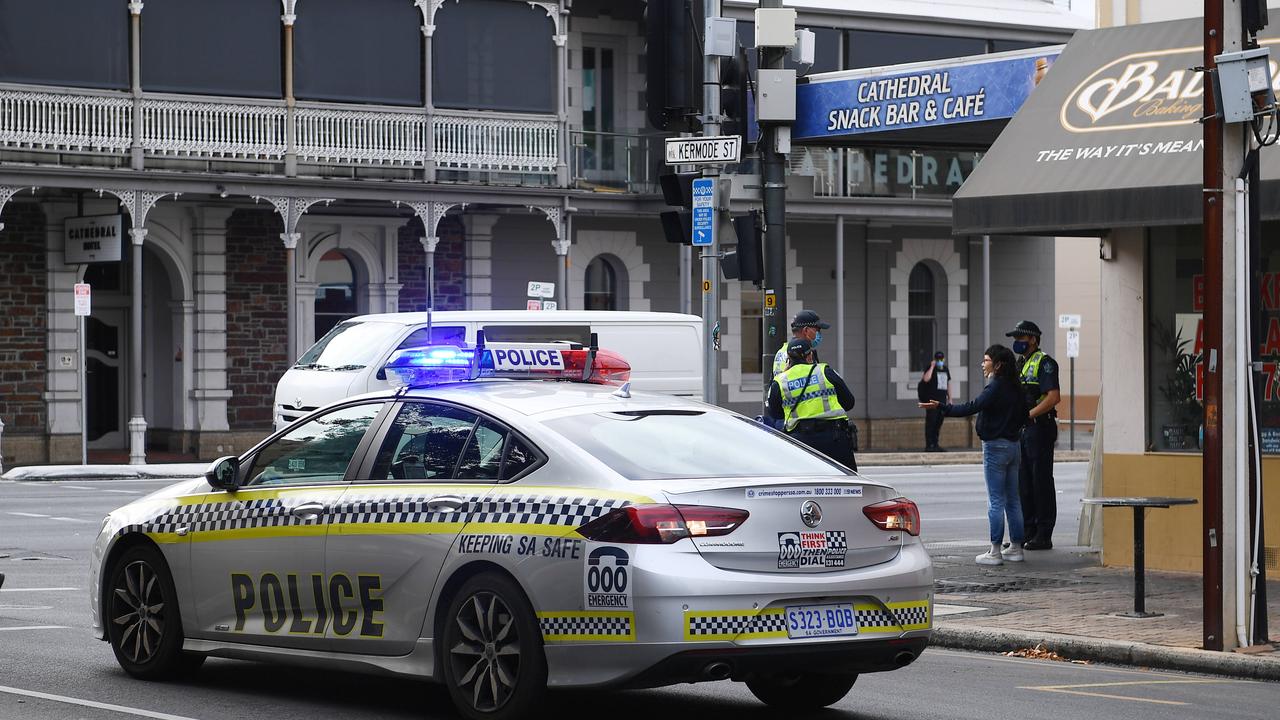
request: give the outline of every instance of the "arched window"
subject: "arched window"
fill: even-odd
[[[357,315],[357,305],[355,291],[355,277],[354,270],[349,260],[338,250],[330,250],[321,258],[316,274],[317,281],[315,305],[315,338],[319,339],[341,321]]]
[[[602,256],[597,256],[588,265],[585,271],[584,310],[619,310],[618,286],[616,273],[612,265]]]
[[[910,272],[908,284],[908,344],[911,367],[912,371],[923,371],[931,359],[935,351],[942,349],[937,343],[936,281],[933,272],[923,261],[915,265]]]

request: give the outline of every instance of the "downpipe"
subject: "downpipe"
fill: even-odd
[[[1237,337],[1243,336],[1243,346],[1237,345],[1237,354],[1242,360],[1238,361],[1235,382],[1236,409],[1235,416],[1235,464],[1237,479],[1235,486],[1235,599],[1236,603],[1235,626],[1238,647],[1246,647],[1250,645],[1247,627],[1248,619],[1248,588],[1247,575],[1249,550],[1248,499],[1248,444],[1245,440],[1248,433],[1248,410],[1252,404],[1250,351],[1252,340],[1248,317],[1248,289],[1247,237],[1248,200],[1245,179],[1237,177],[1234,184],[1235,232],[1235,302],[1234,315]]]

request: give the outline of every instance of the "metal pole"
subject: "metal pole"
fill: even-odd
[[[85,319],[82,314],[78,318],[78,347],[79,369],[79,384],[81,399],[81,465],[87,465],[87,424],[88,420],[87,393],[87,373],[85,329]]]
[[[990,270],[991,240],[989,235],[983,235],[983,316],[984,348],[991,345],[991,333]]]
[[[130,464],[145,464],[145,439],[146,425],[144,417],[143,374],[143,244],[147,233],[147,229],[135,228],[130,231],[132,242],[132,259],[130,371],[130,402],[131,418],[129,422],[130,444]]]
[[[679,259],[680,275],[679,279],[680,293],[680,312],[687,314],[692,314],[692,304],[690,278],[692,271],[692,248],[688,245],[681,244],[679,251]]]
[[[297,347],[298,341],[297,337],[296,296],[296,246],[300,238],[300,233],[286,233],[280,235],[286,251],[286,317],[287,321],[286,344],[287,361],[291,366],[298,357]]]
[[[720,214],[717,210],[713,220],[717,225],[712,244],[702,248],[702,287],[705,352],[704,377],[704,401],[713,404],[718,403],[719,377],[719,353],[715,346],[718,330],[719,275],[718,270],[719,255]],[[721,122],[720,101],[720,75],[719,58],[704,54],[703,110],[703,136],[715,136],[719,134]],[[715,18],[721,15],[721,0],[704,0],[705,18]],[[704,177],[718,178],[719,168],[714,166],[703,170]]]
[[[765,271],[765,291],[775,293],[776,304],[773,314],[766,317],[765,351],[775,351],[788,337],[788,322],[786,264],[786,191],[784,157],[777,150],[777,126],[762,126],[759,147],[762,169],[765,233],[764,249]],[[759,67],[778,70],[783,67],[786,50],[779,48],[762,48]],[[783,8],[782,0],[761,0],[760,8]],[[765,393],[772,379],[766,370],[763,374]],[[766,354],[766,360],[772,355]]]
[[[1075,358],[1074,356],[1069,359],[1070,375],[1070,384],[1071,386],[1069,408],[1071,419],[1069,435],[1070,438],[1069,445],[1070,450],[1075,450],[1075,435],[1076,425],[1075,402],[1076,389],[1075,388]]]
[[[845,373],[845,319],[844,286],[845,282],[844,259],[844,215],[836,215],[836,339],[837,343],[836,352],[836,370],[843,377]]]
[[[1134,506],[1134,572],[1135,596],[1134,615],[1138,617],[1146,616],[1145,606],[1145,508],[1138,506]]]

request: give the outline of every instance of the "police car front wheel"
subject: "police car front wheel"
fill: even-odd
[[[803,673],[801,674],[765,676],[746,681],[747,687],[759,700],[772,707],[791,710],[816,710],[834,704],[847,695],[857,679],[857,674],[827,674]]]
[[[450,695],[460,712],[469,719],[502,720],[530,715],[546,686],[546,665],[538,622],[528,601],[517,585],[507,577],[494,573],[483,573],[466,581],[451,603],[447,612],[443,638],[445,679]]]
[[[181,621],[172,578],[161,554],[152,547],[139,546],[127,550],[114,565],[104,605],[108,636],[114,653],[121,667],[132,676],[148,680],[165,679],[193,671],[203,662],[203,656],[184,653]]]

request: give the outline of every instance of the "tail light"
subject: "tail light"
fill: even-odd
[[[641,504],[618,508],[578,528],[577,532],[587,539],[600,542],[639,544],[669,544],[685,538],[719,536],[730,534],[748,518],[749,512],[745,510],[718,507],[683,505]]]
[[[900,497],[863,507],[863,512],[872,522],[882,529],[888,531],[904,531],[913,536],[918,536],[920,532],[921,522],[919,511],[916,504],[904,497]]]

